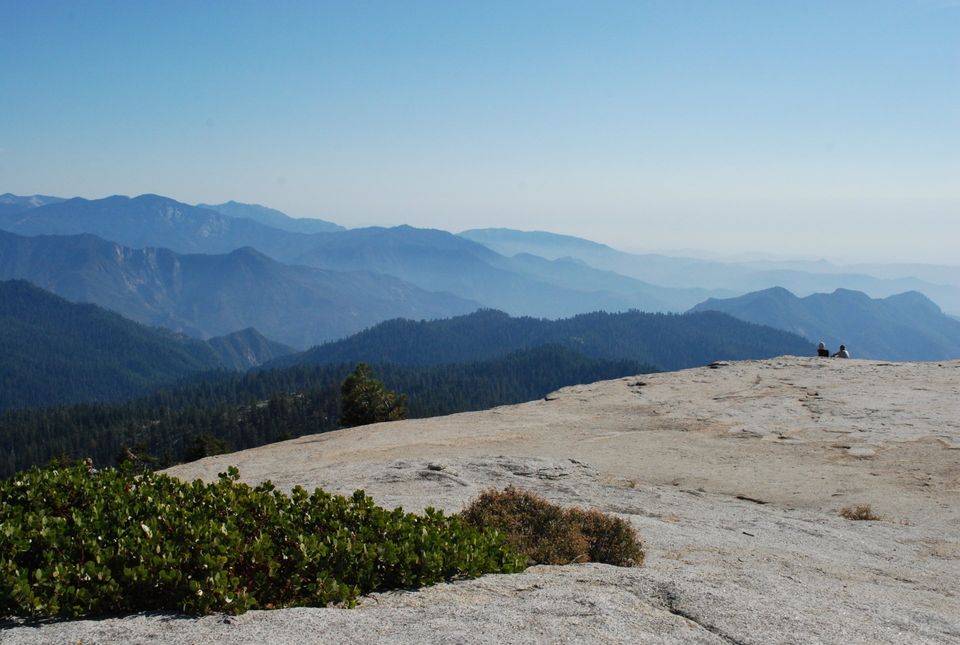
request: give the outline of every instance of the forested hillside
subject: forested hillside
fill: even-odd
[[[394,320],[385,322],[342,341],[321,345],[301,354],[290,355],[267,365],[272,367],[304,363],[318,364],[344,362],[392,363],[421,365],[490,359],[518,349],[557,343],[594,358],[636,360],[669,370],[705,365],[715,360],[756,359],[786,354],[808,355],[814,350],[810,341],[794,334],[742,321],[718,312],[676,315],[670,314],[651,314],[634,311],[617,314],[598,312],[555,321],[525,317],[514,318],[493,309],[449,319],[430,321]]]
[[[246,370],[267,360],[289,353],[292,349],[266,339],[255,330],[249,329],[205,342],[187,338],[162,329],[146,327],[95,305],[71,303],[26,281],[0,281],[0,409],[88,401],[109,401],[141,395],[192,373],[205,370]]]
[[[80,405],[13,411],[0,415],[0,477],[59,456],[74,458],[92,457],[98,465],[112,464],[125,448],[162,457],[166,463],[202,456],[206,446],[224,441],[232,449],[249,448],[287,438],[335,429],[339,415],[340,385],[354,364],[304,366],[239,375],[212,375],[126,403]],[[466,364],[424,366],[374,365],[373,372],[389,389],[407,394],[409,417],[423,417],[479,409],[536,399],[560,387],[652,371],[652,367],[633,361],[609,361],[590,359],[568,348],[545,346],[513,353],[495,360]]]
[[[178,339],[171,333],[145,327],[96,306],[70,303],[25,281],[7,281],[0,285],[0,409],[71,401],[116,399],[141,394],[192,372],[221,368],[221,363],[212,349],[201,342],[186,343]]]

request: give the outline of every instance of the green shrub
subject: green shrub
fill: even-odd
[[[567,564],[575,562],[591,561],[623,566],[641,566],[644,559],[643,545],[632,526],[625,520],[596,511],[573,508],[565,509],[535,494],[510,487],[501,491],[487,489],[460,514],[471,526],[494,528],[504,533],[509,544],[533,562],[544,564]]]
[[[165,475],[110,469],[95,471],[82,464],[21,472],[0,484],[0,616],[88,616],[154,610],[179,611],[194,614],[217,612],[240,613],[248,609],[296,606],[352,605],[360,594],[384,589],[417,587],[452,578],[521,570],[523,561],[494,530],[472,528],[460,519],[429,508],[422,516],[378,507],[360,490],[350,498],[296,488],[287,496],[267,482],[254,488],[238,482],[239,474],[233,467],[215,483],[185,483]]]

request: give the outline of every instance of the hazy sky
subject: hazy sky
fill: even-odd
[[[0,0],[0,193],[100,196],[154,192],[189,202],[247,201],[354,226],[408,224],[452,230],[499,226],[569,233],[633,250],[697,248],[720,253],[758,252],[839,259],[912,260],[960,264],[960,0],[701,0],[553,2],[493,1],[195,2],[60,2]]]

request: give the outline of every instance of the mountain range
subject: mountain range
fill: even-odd
[[[662,311],[673,306],[668,289],[659,289],[633,279],[598,271],[588,266],[529,258],[507,258],[480,244],[445,231],[399,226],[391,228],[370,227],[315,238],[313,249],[295,258],[297,263],[334,270],[368,270],[394,276],[427,290],[448,292],[513,314],[558,318],[596,310],[621,311],[632,309]],[[698,294],[678,290],[677,302],[698,303]]]
[[[725,298],[779,285],[801,295],[843,288],[860,290],[876,298],[912,290],[921,291],[950,313],[960,313],[960,268],[900,265],[837,267],[825,262],[725,262],[652,254],[630,254],[588,240],[544,232],[525,232],[506,229],[477,229],[454,234],[406,226],[344,230],[333,222],[293,218],[267,207],[234,202],[194,206],[154,194],[132,198],[117,196],[96,200],[6,196],[5,201],[15,203],[14,213],[0,209],[0,228],[23,235],[91,233],[132,248],[161,247],[180,253],[222,254],[248,245],[277,261],[340,271],[357,270],[387,273],[428,291],[442,291],[517,315],[560,317],[599,309],[617,311],[636,308],[648,311],[683,311],[710,297]],[[857,269],[869,269],[881,278]]]
[[[960,321],[945,315],[936,304],[919,292],[907,292],[882,299],[873,299],[861,292],[839,289],[829,294],[816,294],[800,298],[785,289],[777,287],[729,299],[710,299],[694,307],[692,311],[722,311],[743,320],[790,331],[814,341],[822,341],[835,351],[842,342],[855,357],[905,361],[924,361],[960,358]]]
[[[253,246],[272,257],[294,256],[310,249],[312,236],[283,230],[246,218],[235,218],[209,209],[188,205],[166,197],[148,194],[135,197],[115,196],[94,200],[75,198],[48,203],[10,213],[0,212],[0,228],[21,235],[64,235],[91,234],[133,248],[159,247],[182,253],[222,254],[247,246]]]
[[[608,246],[570,236],[505,229],[476,229],[458,234],[406,226],[346,229],[322,220],[299,220],[267,207],[234,202],[193,206],[155,195],[88,200],[5,195],[0,198],[0,229],[37,237],[0,238],[0,278],[26,278],[71,300],[95,302],[139,321],[204,338],[252,326],[269,337],[301,349],[350,334],[393,317],[440,318],[489,307],[516,316],[563,318],[595,311],[681,312],[708,300],[712,303],[778,285],[801,296],[854,288],[876,299],[916,290],[952,313],[960,312],[960,268],[919,265],[884,265],[868,267],[876,276],[824,262],[759,261],[731,262],[621,252]],[[111,241],[113,247],[97,247],[102,241],[52,241],[43,234],[92,234]],[[879,340],[865,346],[868,353],[889,351]],[[939,355],[933,346],[909,356]],[[771,320],[784,329],[796,329],[787,322]],[[903,317],[898,324],[916,324]]]
[[[229,203],[204,207],[193,206],[155,195],[143,195],[133,198],[114,196],[98,200],[68,199],[0,215],[0,229],[26,236],[92,234],[130,248],[165,248],[181,254],[221,254],[249,246],[279,262],[337,271],[366,271],[389,275],[428,291],[441,291],[518,315],[561,317],[594,310],[620,311],[634,308],[652,311],[681,311],[708,297],[734,294],[697,289],[667,289],[584,265],[527,258],[508,258],[477,243],[444,231],[401,226],[389,228],[376,227],[328,232],[302,232],[303,227],[318,228],[258,206]]]
[[[24,281],[0,281],[0,406],[0,410],[17,407],[118,399],[138,395],[198,372],[213,370],[244,370],[293,351],[291,348],[269,341],[254,330],[245,330],[206,342],[187,338],[162,329],[151,328],[131,321],[95,305],[72,303]]]
[[[72,301],[97,303],[141,323],[158,326],[206,339],[252,326],[271,339],[302,349],[326,340],[341,338],[380,321],[400,316],[418,319],[450,316],[475,310],[480,305],[446,294],[429,293],[389,276],[360,271],[340,272],[280,264],[248,246],[222,255],[178,254],[166,249],[133,249],[89,235],[24,237],[0,231],[0,279],[24,279]]]
[[[908,291],[919,291],[936,302],[948,312],[960,313],[960,267],[939,267],[923,265],[863,265],[852,267],[837,267],[825,262],[725,262],[652,254],[634,254],[622,252],[605,245],[573,237],[538,231],[528,232],[509,229],[475,229],[462,232],[461,236],[483,244],[504,255],[527,253],[548,259],[571,258],[595,267],[670,288],[698,288],[727,292],[710,295],[725,298],[777,286],[781,286],[801,296],[843,288],[862,291],[873,297],[884,297]],[[857,269],[866,269],[883,277],[877,277]]]

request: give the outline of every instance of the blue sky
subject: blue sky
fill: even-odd
[[[296,216],[316,216],[350,226],[408,224],[452,230],[496,226],[566,232],[633,250],[697,249],[722,254],[761,253],[850,260],[960,262],[960,3],[948,0],[794,1],[677,0],[618,2],[59,2],[0,0],[0,192],[94,197],[155,192],[193,203],[233,199],[270,205]]]

